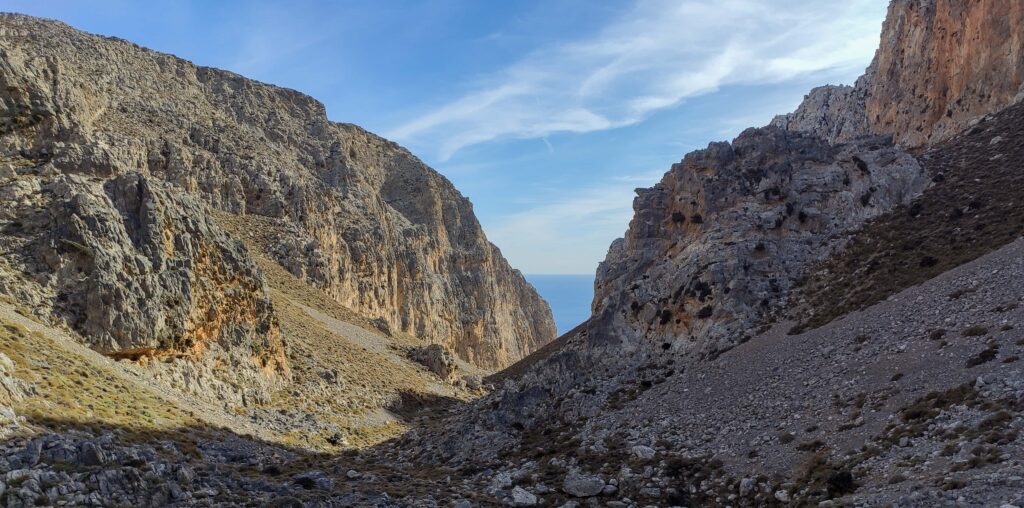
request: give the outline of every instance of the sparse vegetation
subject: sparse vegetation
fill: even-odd
[[[996,347],[990,346],[976,355],[970,358],[966,362],[966,367],[971,368],[994,360],[998,354],[998,348]]]
[[[986,327],[979,325],[972,325],[962,330],[961,333],[964,337],[977,337],[986,335],[988,333],[988,329]]]
[[[820,493],[820,498],[831,499],[855,492],[858,487],[853,474],[850,470],[840,465],[833,464],[826,449],[822,449],[807,456],[802,464],[798,469],[797,478],[799,484],[815,492]]]
[[[1001,158],[993,159],[978,150],[978,143],[1000,134],[1008,136],[1019,128],[1024,111],[1018,107],[988,123],[986,132],[976,135],[981,139],[955,138],[934,147],[920,157],[924,165],[937,181],[907,208],[893,210],[872,221],[856,234],[846,249],[814,270],[799,288],[793,302],[804,298],[815,311],[807,316],[794,316],[799,322],[796,331],[818,327],[836,318],[878,302],[901,290],[932,278],[943,272],[995,250],[1020,237],[1024,231],[1024,207],[1018,205],[1024,201],[1024,173],[1014,170],[1024,158],[1024,144],[999,144]],[[964,288],[949,297],[959,299],[976,288]],[[861,195],[862,204],[870,204],[870,195]],[[955,211],[954,220],[939,210]],[[963,208],[971,208],[971,213],[963,214]]]

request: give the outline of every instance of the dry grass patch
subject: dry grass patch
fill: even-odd
[[[62,426],[105,430],[117,428],[140,434],[177,432],[181,428],[198,425],[199,421],[186,411],[132,382],[113,370],[64,347],[55,340],[39,332],[31,332],[22,326],[0,318],[0,349],[16,363],[16,376],[35,385],[39,394],[16,404],[16,411],[31,423],[47,425],[59,420]]]

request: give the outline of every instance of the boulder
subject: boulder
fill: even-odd
[[[573,471],[566,476],[563,482],[563,491],[568,494],[575,497],[590,497],[598,495],[604,490],[605,482],[600,477],[593,475],[588,475]]]
[[[538,502],[537,496],[519,486],[512,489],[511,495],[513,506],[535,506]]]
[[[108,459],[106,454],[100,446],[92,442],[84,442],[81,448],[78,459],[79,463],[86,466],[100,466],[106,463]]]
[[[386,319],[377,317],[371,320],[371,324],[379,331],[386,336],[390,337],[393,336],[393,331],[390,324]]]
[[[756,480],[749,478],[742,478],[739,484],[739,495],[742,497],[748,496],[749,494],[753,492],[756,487]]]
[[[637,445],[632,447],[632,455],[638,459],[643,460],[649,460],[654,458],[656,451],[652,448],[648,446],[642,445]]]
[[[450,350],[443,346],[438,344],[432,344],[422,347],[414,348],[410,353],[410,358],[415,361],[423,365],[431,372],[435,374],[443,380],[448,381],[453,380],[457,367],[455,357]]]
[[[462,379],[467,389],[472,390],[478,390],[482,388],[483,384],[483,378],[479,375],[473,374],[469,374],[462,377]]]
[[[305,472],[298,475],[294,478],[294,483],[308,490],[312,489],[325,490],[331,490],[334,486],[334,480],[321,471],[314,470]]]

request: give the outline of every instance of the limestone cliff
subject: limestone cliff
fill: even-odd
[[[61,23],[16,15],[0,16],[0,94],[4,107],[0,120],[0,151],[17,178],[43,171],[109,181],[130,172],[170,183],[175,191],[193,195],[217,209],[237,214],[255,214],[275,219],[277,244],[269,253],[290,270],[359,312],[386,320],[391,327],[452,348],[462,358],[490,369],[507,365],[554,337],[555,329],[549,308],[517,270],[513,270],[485,237],[469,203],[451,184],[404,149],[357,127],[328,121],[322,104],[297,92],[255,82],[228,72],[203,67],[123,41],[82,33]]]
[[[789,129],[812,132],[831,142],[843,142],[868,133],[890,136],[901,146],[916,147],[945,140],[961,131],[978,118],[1001,109],[1024,98],[1024,0],[896,0],[891,3],[882,31],[880,46],[871,65],[854,86],[831,86],[814,89],[794,113],[778,117],[772,124]]]
[[[0,246],[5,254],[0,271],[0,291],[41,314],[48,313],[77,330],[92,348],[116,358],[127,358],[151,362],[171,376],[192,372],[203,381],[181,384],[191,391],[235,406],[268,399],[269,389],[289,376],[284,344],[264,278],[242,244],[232,239],[212,221],[202,203],[135,172],[107,180],[57,173],[51,164],[44,164],[38,175],[27,174],[28,162],[21,159],[19,169],[0,177],[0,199],[5,205],[0,212]],[[206,390],[212,382],[222,389]]]
[[[485,402],[491,411],[465,418],[469,422],[443,444],[446,456],[469,458],[489,442],[494,449],[518,447],[517,431],[548,433],[557,425],[576,426],[576,436],[585,436],[607,412],[618,410],[646,391],[665,394],[657,385],[674,386],[685,373],[700,379],[726,362],[755,363],[757,358],[722,354],[770,331],[795,296],[797,283],[844,250],[869,220],[905,211],[897,209],[945,181],[941,166],[936,173],[915,154],[941,148],[923,146],[958,134],[976,118],[992,114],[1019,99],[1022,50],[1019,1],[893,0],[878,53],[864,76],[851,86],[827,86],[813,90],[796,112],[776,118],[769,127],[746,130],[730,143],[715,143],[685,156],[653,188],[637,190],[633,218],[624,237],[613,242],[598,269],[591,319],[544,354],[534,357]],[[659,417],[625,411],[633,436],[643,436]],[[1004,157],[972,144],[976,158],[957,158],[1001,167]],[[841,260],[869,272],[879,261],[869,255]],[[971,213],[988,202],[969,192],[970,204],[954,212]],[[722,403],[708,389],[697,397],[712,406]],[[674,396],[651,400],[651,407],[672,403]],[[674,415],[664,415],[666,426],[678,428]],[[899,265],[938,262],[919,257]],[[979,146],[1007,142],[997,135]],[[579,450],[603,452],[600,444]],[[987,130],[988,121],[969,132]],[[897,244],[902,251],[913,249],[904,242]],[[1016,201],[1000,198],[1009,207]]]
[[[915,146],[948,138],[964,129],[970,121],[1009,105],[1018,95],[1024,82],[1024,0],[899,0],[891,3],[876,58],[868,72],[870,84],[866,107],[867,118],[875,132],[893,135],[902,145]]]
[[[710,353],[743,341],[752,325],[770,322],[773,310],[786,302],[790,286],[816,261],[843,247],[844,238],[869,219],[915,198],[930,183],[925,170],[906,150],[952,137],[974,120],[1015,102],[1024,79],[1024,1],[896,0],[891,3],[874,61],[854,86],[827,86],[814,89],[794,113],[776,118],[768,128],[744,133],[731,144],[717,143],[686,156],[652,189],[638,191],[633,220],[623,240],[616,240],[598,271],[593,318],[617,323],[614,328],[660,341],[668,348],[694,349],[682,341],[711,342],[695,349]]]
[[[806,264],[829,253],[838,238],[873,217],[911,199],[929,183],[924,170],[913,157],[879,139],[868,138],[855,143],[832,146],[817,137],[770,128],[747,130],[731,143],[712,143],[707,149],[690,153],[653,188],[640,190],[634,204],[635,215],[624,239],[614,242],[605,261],[598,268],[593,309],[597,322],[624,328],[659,345],[662,349],[713,355],[755,334],[754,326],[768,321]]]

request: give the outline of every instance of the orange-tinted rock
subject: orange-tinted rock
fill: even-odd
[[[866,112],[872,131],[893,136],[903,146],[917,146],[946,139],[964,129],[972,119],[997,111],[1012,103],[1020,92],[1024,76],[1024,0],[895,0],[890,6],[875,61],[870,69]]]

